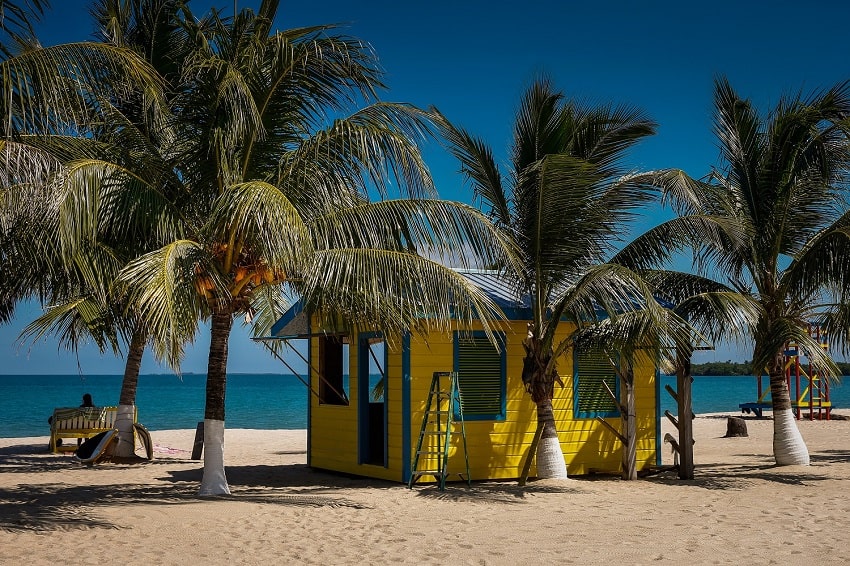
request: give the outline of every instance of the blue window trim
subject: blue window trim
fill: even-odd
[[[406,331],[402,337],[402,351],[401,355],[402,373],[401,401],[402,409],[402,482],[407,483],[411,475],[411,398],[411,378],[410,373],[411,369],[410,334]]]
[[[506,417],[507,385],[506,362],[507,362],[506,349],[506,341],[504,333],[498,332],[495,335],[500,344],[500,412],[496,414],[488,414],[470,415],[464,414],[464,421],[504,421]],[[457,372],[459,364],[459,334],[470,335],[474,338],[483,338],[488,339],[486,333],[482,331],[464,332],[454,331],[453,336],[453,371]],[[454,417],[459,419],[460,415],[457,412],[456,406]]]
[[[620,413],[616,408],[610,411],[579,411],[579,380],[581,377],[578,370],[578,356],[574,352],[573,359],[573,411],[575,419],[593,419],[597,417],[608,418],[621,417]],[[617,377],[612,367],[612,372],[614,379],[614,393],[619,399],[620,393],[620,379]]]
[[[662,466],[662,459],[661,418],[660,410],[661,404],[661,371],[656,366],[655,377],[655,391],[656,413],[656,461],[657,466]]]
[[[309,468],[312,464],[312,430],[313,426],[312,401],[313,403],[312,395],[314,378],[318,381],[318,376],[314,373],[312,357],[313,352],[312,323],[310,317],[307,317],[307,329],[308,333],[307,344],[307,354],[308,366],[307,371],[308,377],[307,381],[310,386],[306,388],[307,406],[307,465]]]
[[[357,333],[357,367],[358,389],[358,464],[365,464],[366,457],[365,450],[369,441],[369,432],[363,424],[364,415],[368,415],[371,398],[371,391],[369,385],[370,377],[368,369],[370,364],[370,359],[364,349],[364,342],[372,338],[379,338],[384,339],[384,333],[376,331]],[[389,383],[384,383],[384,409],[383,413],[384,429],[384,458],[383,467],[388,467],[388,432]],[[382,362],[385,374],[385,381],[387,380],[388,349],[385,340],[383,358]]]

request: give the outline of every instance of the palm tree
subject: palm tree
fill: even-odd
[[[736,219],[704,213],[698,205],[704,187],[677,169],[645,173],[651,183],[661,190],[661,203],[671,205],[678,215],[657,225],[635,238],[620,250],[611,261],[638,272],[656,296],[672,313],[671,321],[687,334],[687,338],[672,347],[674,340],[656,340],[647,344],[647,336],[625,341],[626,350],[645,343],[644,356],[650,353],[673,370],[677,377],[676,396],[678,420],[673,421],[678,430],[679,479],[694,479],[692,420],[691,360],[694,350],[710,347],[721,340],[732,340],[741,343],[749,336],[748,330],[758,318],[759,308],[749,297],[726,285],[704,276],[665,269],[677,254],[686,250],[699,250],[707,243],[732,249],[744,246],[748,238],[747,230]],[[693,259],[698,270],[708,259],[696,252]]]
[[[684,324],[689,340],[679,343],[670,352],[669,360],[676,375],[676,396],[678,420],[673,422],[678,431],[679,479],[694,479],[692,389],[691,360],[694,350],[711,347],[721,340],[743,341],[747,335],[747,330],[758,317],[758,306],[747,297],[716,281],[696,275],[671,271],[640,271],[645,280],[669,306],[678,324]],[[616,259],[620,259],[629,252],[625,248]],[[669,341],[661,347],[669,346]],[[645,233],[641,238],[650,236]]]
[[[133,456],[133,428],[136,392],[142,357],[147,341],[147,330],[141,320],[114,296],[109,287],[120,269],[128,261],[178,235],[180,223],[175,220],[174,196],[181,187],[165,156],[168,146],[167,123],[144,100],[144,90],[127,91],[121,96],[110,96],[91,91],[91,116],[86,121],[76,120],[69,136],[62,131],[18,138],[31,150],[51,156],[62,168],[54,174],[60,187],[52,197],[42,194],[38,202],[55,204],[49,214],[39,214],[40,234],[31,227],[29,237],[32,242],[53,242],[40,252],[36,263],[42,274],[53,272],[60,274],[49,286],[49,309],[25,329],[21,336],[37,339],[48,334],[56,335],[62,344],[75,351],[83,341],[93,340],[102,351],[108,348],[119,355],[121,341],[127,345],[125,370],[118,402],[119,441],[114,456],[127,457]],[[122,2],[103,1],[94,8],[107,49],[131,50],[149,62],[162,85],[176,78],[174,66],[184,51],[185,42],[178,31],[177,10],[183,4],[178,0],[129,0]],[[123,217],[104,218],[99,212],[110,201],[122,204]]]
[[[753,371],[766,370],[769,377],[774,419],[774,454],[777,465],[808,465],[809,453],[795,424],[784,369],[783,351],[789,342],[797,343],[811,358],[816,366],[837,375],[835,364],[807,332],[808,322],[831,313],[835,339],[839,344],[847,338],[846,319],[841,318],[840,299],[845,298],[850,267],[847,256],[850,215],[844,208],[850,152],[847,138],[850,109],[850,85],[843,83],[804,98],[801,94],[784,97],[767,117],[760,117],[749,101],[738,96],[726,79],[719,78],[714,85],[715,129],[721,150],[721,166],[712,173],[708,182],[684,181],[691,191],[690,211],[721,219],[741,225],[748,237],[742,240],[704,239],[699,249],[702,258],[728,276],[732,288],[755,304],[756,321],[747,328],[753,341]]]
[[[610,318],[638,309],[657,322],[665,318],[647,286],[627,267],[606,261],[623,237],[625,224],[653,196],[643,175],[624,175],[622,163],[626,150],[655,131],[655,124],[640,112],[627,106],[587,106],[565,99],[545,78],[532,83],[522,98],[514,127],[514,140],[510,151],[511,167],[506,182],[489,146],[443,119],[442,123],[453,154],[460,160],[462,173],[472,182],[476,198],[483,202],[495,223],[509,232],[520,253],[519,267],[505,266],[506,274],[517,282],[518,290],[531,298],[532,321],[528,324],[522,379],[536,406],[540,436],[538,451],[538,477],[566,477],[566,468],[555,426],[552,405],[555,382],[560,383],[556,359],[572,346],[573,335],[558,343],[555,337],[561,320],[568,320],[578,327],[599,319],[600,311]]]
[[[490,262],[500,256],[498,237],[484,216],[469,206],[435,200],[432,184],[416,144],[428,127],[425,113],[407,105],[376,101],[382,74],[370,49],[358,40],[335,33],[331,25],[269,33],[279,2],[265,0],[257,13],[244,9],[228,21],[216,12],[197,22],[187,17],[184,24],[195,47],[180,75],[184,78],[172,107],[179,145],[172,163],[178,164],[187,199],[180,206],[185,236],[131,262],[120,275],[130,301],[143,316],[158,355],[178,364],[183,345],[195,337],[199,320],[209,320],[211,335],[206,394],[204,474],[200,489],[201,496],[229,493],[223,462],[227,350],[228,338],[236,316],[254,319],[255,328],[264,328],[282,311],[280,287],[285,284],[300,292],[311,311],[330,322],[363,328],[377,326],[396,333],[422,323],[421,312],[434,315],[426,323],[448,325],[452,315],[464,319],[492,317],[496,308],[461,276],[430,258],[455,246],[478,252]],[[369,191],[384,196],[391,180],[415,198],[372,201]]]
[[[56,225],[50,223],[55,217],[60,192],[58,178],[63,167],[60,160],[32,144],[33,135],[59,135],[87,130],[103,101],[135,91],[146,109],[152,109],[162,102],[160,91],[161,83],[155,72],[133,52],[116,46],[93,43],[74,43],[42,48],[31,37],[31,23],[50,3],[40,0],[21,2],[3,1],[0,7],[3,19],[0,24],[14,45],[4,43],[0,49],[0,73],[4,78],[0,87],[0,157],[4,165],[0,188],[0,257],[5,267],[0,273],[0,322],[10,321],[18,302],[35,298],[44,304],[54,301],[54,292],[69,288],[64,284],[67,274],[61,262],[51,260],[56,250]]]
[[[34,37],[33,23],[39,21],[43,15],[45,10],[50,7],[49,0],[25,0],[21,2],[12,0],[0,0],[0,34],[3,38],[0,42],[0,56],[6,58],[14,56],[15,48],[30,43]]]

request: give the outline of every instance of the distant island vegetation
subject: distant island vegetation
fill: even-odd
[[[750,361],[746,361],[742,363],[728,361],[724,362],[710,362],[698,364],[691,364],[692,375],[707,376],[745,376],[752,375],[752,365]],[[843,376],[850,375],[850,362],[836,362]]]

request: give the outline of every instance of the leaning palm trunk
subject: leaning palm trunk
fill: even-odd
[[[224,433],[225,411],[226,369],[228,350],[228,341],[233,319],[229,308],[224,308],[215,311],[212,317],[210,350],[208,365],[204,430],[204,459],[203,476],[199,492],[200,496],[229,495],[230,491],[225,475],[224,460]]]
[[[806,445],[797,427],[791,406],[789,389],[784,370],[784,360],[782,355],[778,353],[769,369],[769,373],[774,425],[773,447],[776,464],[780,466],[789,465],[810,465],[810,458]]]
[[[135,453],[134,425],[136,412],[135,401],[140,370],[146,339],[146,333],[141,328],[137,328],[132,337],[128,350],[115,424],[118,434],[118,441],[114,450],[114,456],[125,458],[132,457]]]

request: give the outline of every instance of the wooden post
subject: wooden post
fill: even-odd
[[[692,384],[693,380],[691,374],[691,352],[680,348],[677,352],[677,402],[680,457],[679,474],[679,479],[694,479],[693,436]]]
[[[626,372],[621,374],[622,381],[623,385],[621,393],[624,396],[622,404],[625,408],[625,412],[623,416],[624,422],[624,434],[626,441],[623,448],[623,479],[630,480],[637,480],[636,453],[636,404],[634,386],[634,373],[630,363]]]
[[[192,452],[191,457],[192,460],[200,460],[201,458],[204,442],[204,422],[202,421],[197,423],[195,438]]]
[[[743,418],[737,417],[727,417],[727,431],[724,437],[747,437],[748,434],[746,422]]]

